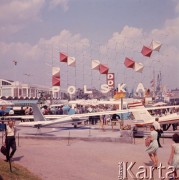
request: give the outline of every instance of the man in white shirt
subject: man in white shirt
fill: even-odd
[[[15,125],[14,121],[10,120],[9,120],[7,125],[6,128],[5,137],[6,135],[6,140],[5,140],[7,152],[6,157],[6,161],[8,162],[13,156],[16,150],[16,146],[15,135]],[[11,154],[10,152],[10,148],[12,149]]]
[[[157,130],[158,135],[157,139],[159,147],[162,147],[159,140],[160,139],[162,130],[161,129],[159,121],[158,123],[159,119],[160,118],[155,118],[155,120],[153,124],[153,127],[154,125],[156,132]]]

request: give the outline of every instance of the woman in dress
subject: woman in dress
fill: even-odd
[[[179,136],[176,132],[172,137],[172,138],[175,143],[172,144],[171,148],[171,152],[168,162],[168,164],[174,167],[174,176],[176,179],[177,175],[177,169],[179,169]]]
[[[153,167],[157,168],[158,164],[157,149],[159,148],[158,145],[157,138],[158,134],[155,130],[154,126],[152,124],[150,127],[151,135],[145,140],[150,142],[151,143],[146,143],[147,147],[146,151],[149,155],[150,159],[152,160],[153,166]]]

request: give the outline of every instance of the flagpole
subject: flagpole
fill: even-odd
[[[153,96],[155,101],[155,95],[156,97],[155,90],[155,85],[156,87],[155,83],[156,85],[155,78],[155,69],[153,69],[153,79],[154,83],[153,88]]]
[[[51,75],[53,79],[53,47],[52,45],[51,58],[51,69],[52,67],[51,71]],[[52,98],[54,98],[54,93],[52,89],[52,94],[51,103],[52,105]],[[51,88],[53,86],[53,82],[51,82]],[[51,79],[51,81],[52,81],[52,80]]]

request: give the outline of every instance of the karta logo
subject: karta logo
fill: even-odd
[[[167,167],[162,165],[162,163],[161,162],[157,168],[155,168],[152,166],[139,166],[134,168],[135,165],[136,167],[136,162],[120,162],[118,163],[119,171],[118,180],[122,180],[135,179],[139,180],[140,179],[160,179],[164,180],[170,178],[168,177],[173,178],[174,168],[173,166],[169,166]],[[158,171],[156,172],[155,173],[155,178],[154,175],[154,171]],[[165,173],[162,171],[165,170]],[[137,167],[137,171],[136,173],[136,169]],[[135,168],[135,173],[134,171]]]

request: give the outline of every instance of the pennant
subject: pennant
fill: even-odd
[[[68,58],[68,56],[66,54],[62,53],[60,53],[60,62],[67,62]]]
[[[141,52],[143,56],[145,56],[150,57],[152,53],[152,49],[148,47],[144,46],[143,47]]]

